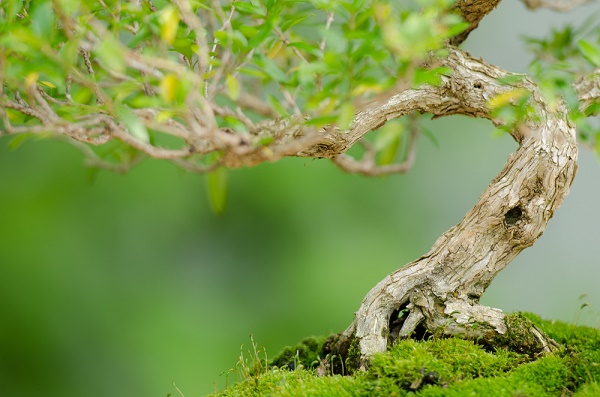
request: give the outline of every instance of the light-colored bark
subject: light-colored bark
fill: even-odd
[[[352,325],[345,331],[338,343],[341,347],[353,338],[358,341],[363,359],[385,350],[395,338],[409,336],[420,326],[431,333],[458,334],[485,342],[507,332],[507,325],[500,310],[478,305],[479,299],[494,277],[523,249],[532,245],[543,232],[548,222],[567,194],[576,172],[577,147],[574,128],[570,123],[561,105],[547,105],[533,83],[525,78],[517,84],[503,85],[496,80],[509,74],[457,50],[452,50],[445,64],[453,70],[453,74],[445,77],[442,86],[406,91],[390,99],[388,106],[377,109],[388,118],[397,116],[396,106],[436,115],[461,114],[477,117],[490,118],[490,99],[512,90],[528,90],[535,112],[510,132],[520,145],[517,151],[510,156],[505,166],[483,193],[477,203],[460,223],[442,235],[427,254],[389,275],[373,288],[364,299]],[[536,348],[541,352],[551,349],[551,342],[541,332],[530,330],[540,342]]]

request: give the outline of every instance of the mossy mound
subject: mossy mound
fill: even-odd
[[[589,327],[571,325],[556,321],[544,321],[533,315],[527,314],[527,318],[563,347],[559,352],[535,359],[526,355],[502,349],[491,352],[472,342],[456,338],[440,339],[432,338],[425,341],[404,340],[398,343],[387,352],[376,356],[367,371],[355,371],[351,376],[331,375],[331,367],[322,352],[325,338],[308,339],[298,345],[287,349],[272,362],[273,366],[246,377],[244,381],[214,395],[219,397],[236,396],[305,396],[309,397],[366,396],[445,396],[449,397],[478,396],[510,397],[559,396],[600,396],[600,331]]]

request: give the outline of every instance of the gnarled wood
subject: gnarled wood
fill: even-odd
[[[548,222],[567,194],[576,172],[577,149],[574,129],[561,107],[551,108],[545,104],[534,84],[526,78],[517,84],[503,85],[496,80],[509,74],[457,50],[452,50],[445,64],[453,70],[453,75],[445,77],[442,86],[411,90],[393,97],[390,101],[412,101],[414,110],[438,115],[459,114],[490,118],[489,100],[497,95],[516,89],[525,89],[531,93],[531,100],[537,112],[510,133],[520,144],[518,150],[510,156],[505,166],[483,193],[477,203],[460,223],[443,234],[427,254],[389,275],[373,288],[364,299],[351,325],[342,335],[333,348],[333,352],[344,353],[352,340],[357,340],[363,360],[385,349],[396,338],[409,336],[420,326],[431,332],[490,341],[507,330],[506,319],[500,310],[478,305],[479,299],[494,277],[523,249],[533,244],[542,234]],[[532,333],[539,342],[534,348],[540,352],[551,350],[551,342],[539,331],[532,329]],[[385,118],[397,116],[393,112]]]

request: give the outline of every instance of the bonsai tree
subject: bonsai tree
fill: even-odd
[[[501,0],[421,0],[412,2],[351,0],[318,0],[291,2],[281,0],[217,1],[136,1],[128,2],[59,0],[51,2],[4,1],[0,6],[0,134],[14,136],[13,146],[32,136],[65,139],[83,152],[89,167],[124,172],[147,157],[170,161],[190,172],[209,174],[211,200],[215,209],[222,210],[227,169],[252,166],[290,156],[328,159],[345,171],[374,176],[408,171],[414,160],[419,118],[461,115],[488,119],[520,145],[461,222],[443,234],[426,254],[384,278],[367,294],[348,329],[327,341],[327,351],[344,356],[358,351],[352,364],[358,368],[399,339],[428,334],[461,336],[494,347],[506,347],[533,355],[554,351],[556,343],[531,323],[513,322],[499,310],[478,304],[480,298],[493,279],[521,250],[535,243],[569,191],[577,169],[578,142],[596,150],[600,131],[594,118],[600,108],[600,30],[596,20],[552,32],[549,38],[528,40],[535,57],[530,75],[510,73],[460,50],[460,45]],[[548,7],[562,11],[584,2],[524,0],[528,8]]]

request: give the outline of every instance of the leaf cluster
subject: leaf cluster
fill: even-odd
[[[566,103],[571,120],[576,123],[579,137],[582,142],[590,146],[600,155],[600,121],[598,117],[600,110],[600,101],[597,96],[589,100],[582,101],[583,87],[593,85],[600,86],[600,24],[598,20],[598,14],[594,14],[578,26],[567,25],[561,28],[552,29],[549,35],[543,38],[524,37],[525,41],[534,58],[529,67],[530,73],[538,82],[541,89],[551,104]]]

